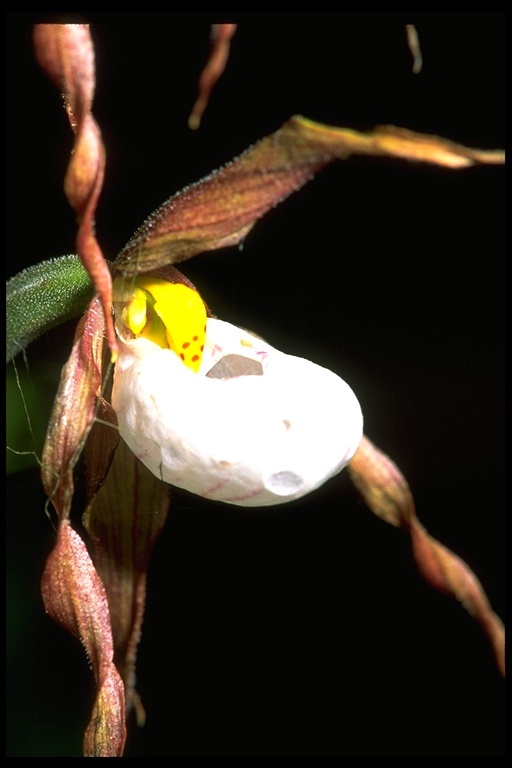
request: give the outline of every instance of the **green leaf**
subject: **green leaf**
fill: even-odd
[[[81,314],[89,303],[94,293],[94,287],[78,256],[68,255],[46,261],[26,269],[7,281],[6,310],[6,358],[8,362],[37,338],[60,324]]]

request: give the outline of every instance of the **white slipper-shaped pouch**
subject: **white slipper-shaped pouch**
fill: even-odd
[[[115,368],[112,403],[117,415],[120,434],[137,457],[161,480],[209,499],[244,506],[267,506],[301,498],[341,471],[357,451],[363,432],[363,419],[359,402],[349,385],[331,371],[302,358],[284,354],[248,332],[220,320],[207,317],[200,295],[187,286],[147,277],[138,279],[130,291],[123,291],[117,306],[117,325],[122,341]]]

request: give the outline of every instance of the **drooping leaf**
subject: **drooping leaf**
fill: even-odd
[[[77,255],[67,255],[37,264],[24,270],[7,281],[6,292],[6,357],[8,362],[37,338],[60,324],[82,314],[93,295],[94,289],[89,277]]]
[[[483,150],[473,149],[433,136],[424,135],[391,126],[377,127],[373,132],[361,133],[352,129],[329,127],[296,115],[273,134],[259,141],[240,156],[217,171],[173,196],[152,214],[121,251],[114,264],[116,270],[127,275],[146,272],[167,264],[176,264],[200,253],[241,242],[256,222],[271,208],[301,187],[323,168],[335,161],[345,159],[351,155],[385,156],[430,163],[457,169],[480,163],[504,163],[504,152],[500,150]]]

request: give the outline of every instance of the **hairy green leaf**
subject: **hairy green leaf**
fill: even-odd
[[[89,303],[94,293],[94,287],[78,256],[68,255],[39,263],[24,270],[7,281],[6,310],[6,358],[8,362],[37,338],[60,324],[81,314]]]

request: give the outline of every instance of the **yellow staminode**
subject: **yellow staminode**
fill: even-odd
[[[204,345],[206,326],[206,308],[198,292],[182,283],[174,284],[159,278],[147,276],[137,277],[127,294],[123,290],[124,297],[128,302],[122,311],[122,320],[136,337],[144,337],[164,348],[169,348],[177,354],[187,367],[197,372],[200,367]]]
[[[138,337],[146,324],[147,320],[146,306],[147,302],[147,296],[146,292],[140,289],[134,289],[132,297],[128,305],[123,310],[122,315],[123,323]]]

